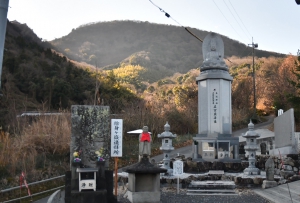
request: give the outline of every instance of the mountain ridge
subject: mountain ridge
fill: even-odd
[[[202,45],[197,39],[192,36],[182,27],[137,21],[112,21],[108,22],[101,22],[84,25],[72,30],[69,34],[61,38],[49,42],[55,48],[70,58],[81,62],[85,62],[98,67],[106,69],[112,69],[121,65],[126,59],[130,58],[137,59],[139,63],[144,63],[146,69],[153,71],[157,74],[163,72],[156,80],[173,74],[177,72],[184,73],[201,65],[203,61],[202,50]],[[250,52],[252,55],[252,47],[249,47],[237,41],[221,35],[224,43],[225,53],[225,57],[237,56],[242,57],[249,56]],[[267,57],[271,56],[280,57],[284,56],[283,54],[255,49],[255,55],[258,57]],[[193,28],[189,28],[195,35],[202,39],[210,32]],[[147,53],[147,57],[151,60],[145,60],[141,57],[135,57],[141,52]],[[133,65],[137,64],[137,60],[133,60]]]

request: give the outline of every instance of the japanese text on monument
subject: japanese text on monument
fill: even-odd
[[[112,119],[111,122],[111,157],[122,157],[122,140],[123,124],[123,120],[121,119]]]
[[[217,123],[217,118],[218,114],[217,116],[218,102],[219,104],[218,91],[217,93],[216,89],[214,89],[212,95],[213,112],[213,117],[214,123]]]

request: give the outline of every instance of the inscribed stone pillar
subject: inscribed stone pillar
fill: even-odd
[[[231,87],[232,77],[229,75],[228,68],[224,61],[224,45],[222,40],[220,36],[214,33],[211,33],[205,37],[202,48],[204,61],[200,69],[201,71],[200,75],[196,78],[198,86],[198,135],[205,135],[208,137],[216,137],[221,134],[227,135],[232,134],[232,127],[231,104]]]
[[[70,157],[71,165],[73,161],[73,154],[75,151],[80,153],[81,164],[86,168],[97,168],[97,157],[95,153],[98,150],[103,147],[105,154],[110,154],[108,150],[109,149],[108,144],[109,138],[110,124],[109,119],[110,115],[110,111],[109,106],[99,106],[77,105],[73,105],[71,108],[71,121],[72,125],[71,132]]]

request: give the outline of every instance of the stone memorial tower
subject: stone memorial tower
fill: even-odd
[[[198,135],[193,139],[199,143],[197,147],[198,151],[193,157],[198,157],[211,160],[216,159],[239,159],[238,150],[238,139],[231,136],[232,132],[231,88],[231,83],[233,79],[228,72],[228,68],[224,60],[224,45],[220,36],[214,33],[210,33],[204,39],[202,47],[203,57],[204,61],[200,69],[201,73],[196,79],[198,86]]]
[[[172,145],[172,139],[176,138],[177,135],[170,132],[170,126],[167,121],[167,123],[164,126],[164,130],[165,130],[162,134],[158,134],[157,138],[162,138],[162,145],[159,149],[163,151],[163,164],[162,168],[164,168],[168,170],[167,173],[171,175],[172,173],[173,175],[173,171],[170,167],[170,152],[174,150],[174,148]]]
[[[249,164],[248,168],[244,169],[244,174],[249,175],[260,175],[260,170],[255,166],[256,160],[256,151],[260,148],[258,147],[256,139],[261,136],[256,132],[254,130],[254,125],[250,119],[250,123],[248,125],[248,129],[249,129],[243,136],[245,139],[246,137],[246,146],[244,147],[246,151],[247,153],[248,151],[248,158]]]

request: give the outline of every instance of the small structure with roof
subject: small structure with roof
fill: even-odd
[[[168,170],[167,174],[168,173],[170,175],[173,173],[171,168],[170,167],[170,152],[174,150],[174,148],[172,145],[172,139],[176,138],[177,135],[170,132],[170,126],[167,121],[166,124],[164,126],[164,130],[165,130],[162,134],[158,134],[158,138],[162,138],[162,145],[159,149],[163,151],[163,164],[162,168],[164,168]]]
[[[256,160],[256,152],[259,148],[258,144],[257,146],[256,138],[260,137],[260,135],[256,132],[254,130],[254,125],[250,119],[250,123],[248,125],[248,129],[249,129],[243,136],[245,139],[246,137],[246,146],[244,146],[245,151],[248,152],[249,157],[248,155],[249,167],[244,170],[244,174],[249,175],[258,175],[260,174],[260,170],[255,166]]]

